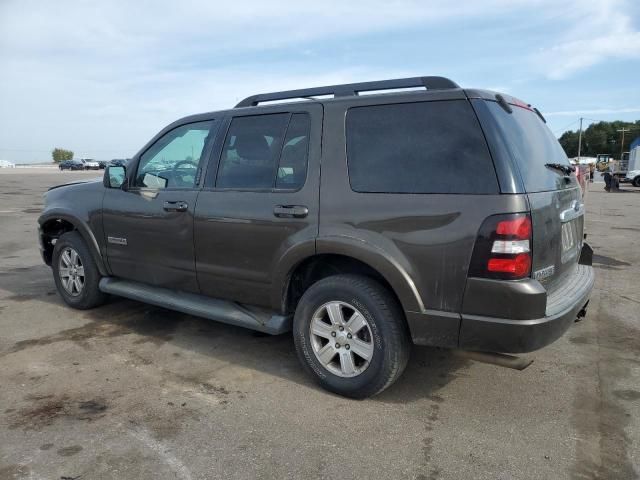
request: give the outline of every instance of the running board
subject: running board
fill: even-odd
[[[229,301],[216,299],[197,294],[182,292],[111,277],[103,277],[99,283],[99,288],[102,292],[131,299],[192,315],[254,330],[273,335],[285,333],[292,329],[292,316],[275,315],[271,312],[254,307],[250,307]]]

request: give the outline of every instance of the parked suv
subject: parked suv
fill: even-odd
[[[39,219],[42,255],[52,269],[59,293],[70,306],[81,309],[96,307],[112,294],[272,334],[292,333],[301,364],[323,387],[343,395],[362,398],[381,392],[399,377],[407,364],[411,344],[505,353],[529,352],[555,341],[585,311],[594,281],[590,248],[583,241],[584,209],[578,184],[567,157],[537,110],[513,97],[483,90],[464,89],[443,77],[422,77],[279,92],[248,97],[231,110],[188,116],[164,128],[124,166],[108,166],[102,183],[90,182],[49,189],[44,212]]]

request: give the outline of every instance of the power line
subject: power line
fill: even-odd
[[[624,127],[621,129],[617,129],[616,131],[621,133],[621,160],[624,150],[624,143],[625,133],[630,132],[634,130],[636,130],[637,129],[633,127],[629,128],[624,128]]]
[[[580,120],[575,120],[573,121],[564,127],[554,130],[553,133],[555,134],[560,131],[566,131],[567,128],[572,125],[578,122]]]
[[[598,123],[603,122],[610,122],[608,121],[603,119],[599,119],[587,118],[585,116],[584,120],[588,120],[589,121]]]
[[[582,117],[576,120],[575,120],[564,127],[559,129],[553,130],[552,133],[557,134],[560,130],[565,130],[570,126],[580,121],[585,121],[598,123],[603,122],[608,123],[612,123],[611,121],[602,119],[595,119],[586,117]],[[630,129],[636,129],[639,127],[635,127],[633,122],[626,122],[622,121],[622,123],[627,124],[632,128]]]

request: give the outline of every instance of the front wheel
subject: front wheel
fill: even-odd
[[[52,265],[54,278],[58,292],[67,304],[78,309],[87,309],[95,307],[103,303],[106,299],[106,295],[99,290],[100,273],[82,236],[76,231],[64,233],[57,241],[53,250]]]
[[[376,395],[394,383],[404,370],[408,361],[411,345],[402,310],[390,292],[372,278],[356,275],[336,275],[321,280],[311,286],[303,295],[296,309],[294,320],[294,340],[298,357],[307,371],[327,390],[352,398],[364,398]]]
[[[640,187],[640,176],[638,176],[633,179],[633,186],[638,187]]]

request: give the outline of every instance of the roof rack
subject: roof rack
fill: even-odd
[[[437,76],[427,76],[425,77],[416,77],[336,85],[293,90],[260,94],[247,97],[237,104],[235,108],[252,106],[256,106],[260,103],[272,101],[330,95],[337,97],[357,96],[360,92],[399,89],[419,87],[424,87],[429,90],[436,90],[460,88],[457,84],[448,78]]]

